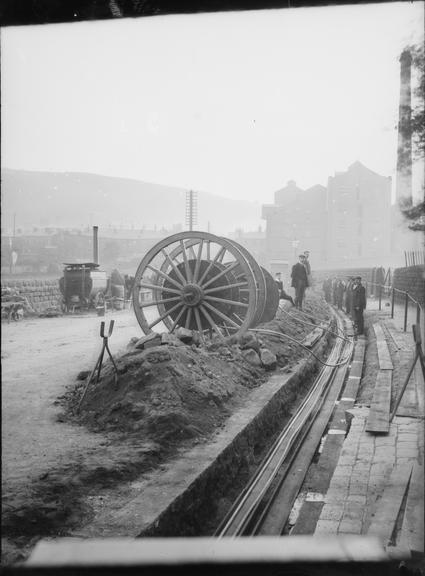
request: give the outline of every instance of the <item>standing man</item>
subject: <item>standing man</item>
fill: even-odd
[[[352,292],[354,280],[352,276],[348,277],[348,282],[346,287],[345,300],[345,310],[347,314],[347,315],[351,316],[352,314]]]
[[[309,260],[310,251],[305,251],[304,254],[305,259],[304,260],[304,265],[306,270],[307,276],[307,286],[310,287],[312,286],[311,267]]]
[[[305,264],[304,265],[305,257],[302,253],[299,257],[299,262],[295,264],[292,268],[291,276],[292,280],[292,285],[295,289],[295,306],[301,310],[304,297],[305,290],[308,284],[308,279]]]
[[[322,287],[324,294],[326,302],[330,304],[331,302],[331,280],[330,278],[326,278],[323,283]]]
[[[345,284],[341,278],[338,282],[336,290],[337,296],[337,306],[339,310],[342,310],[343,299],[345,288]]]
[[[356,334],[360,335],[364,333],[364,322],[363,313],[366,306],[366,295],[364,286],[361,283],[361,277],[359,276],[354,279],[352,291],[352,307],[354,319],[354,323],[356,328]]]

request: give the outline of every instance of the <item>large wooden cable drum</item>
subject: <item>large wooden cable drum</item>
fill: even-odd
[[[236,242],[204,232],[188,231],[167,237],[150,249],[142,260],[136,272],[133,293],[133,306],[138,321],[145,335],[153,331],[164,332],[173,332],[178,326],[197,331],[202,339],[214,333],[224,336],[243,332],[265,320],[265,315],[270,316],[275,299],[273,278],[271,284],[266,281],[268,273],[260,267],[250,253]]]

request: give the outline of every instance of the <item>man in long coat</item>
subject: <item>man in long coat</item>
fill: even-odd
[[[349,276],[348,281],[346,288],[345,297],[345,308],[347,315],[351,316],[352,314],[352,290],[354,281],[354,277],[350,277]]]
[[[295,288],[295,306],[301,310],[304,297],[305,290],[308,285],[308,281],[306,269],[304,264],[305,256],[300,254],[299,258],[299,262],[295,264],[292,268],[291,276],[292,280],[292,287]]]
[[[361,283],[361,276],[355,278],[352,290],[352,307],[354,319],[354,322],[356,329],[357,336],[363,334],[364,330],[364,322],[363,313],[366,306],[366,298],[365,287]]]
[[[307,287],[312,287],[311,264],[310,266],[309,258],[310,252],[308,251],[304,251],[304,259],[303,264],[306,270],[307,274]]]

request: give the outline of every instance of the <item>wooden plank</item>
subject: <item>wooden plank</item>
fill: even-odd
[[[404,495],[405,495],[412,470],[412,465],[401,464],[401,465],[394,467],[384,491],[381,499],[376,502],[377,507],[371,524],[368,531],[368,535],[377,535],[382,539],[385,546],[389,544],[393,533]]]
[[[415,462],[413,469],[409,487],[405,512],[399,540],[397,544],[407,549],[412,552],[424,553],[424,492],[423,488],[424,480],[424,467]]]
[[[372,401],[367,422],[366,429],[367,432],[383,433],[387,433],[389,429],[390,404],[391,400],[391,389],[392,371],[388,370],[382,370],[378,372]]]
[[[373,324],[374,331],[375,331],[378,354],[379,366],[381,370],[386,369],[393,370],[393,365],[391,360],[390,353],[388,347],[383,330],[380,324]]]

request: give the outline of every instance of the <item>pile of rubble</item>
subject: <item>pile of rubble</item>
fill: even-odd
[[[80,374],[80,378],[61,400],[65,410],[60,418],[82,424],[95,431],[111,431],[127,435],[137,435],[156,444],[161,451],[184,441],[205,438],[221,426],[249,394],[250,389],[260,386],[267,380],[271,371],[286,371],[309,352],[291,339],[283,340],[273,335],[260,335],[250,332],[241,336],[215,337],[202,344],[196,332],[180,328],[174,333],[152,334],[139,338],[132,338],[124,354],[114,359],[119,375],[116,383],[115,372],[111,361],[106,362],[100,380],[91,382],[80,408],[79,402],[86,383],[87,373]],[[289,318],[281,311],[276,318],[264,327],[301,342],[314,328]],[[310,299],[310,311],[315,317],[325,315],[324,301],[318,296]]]

